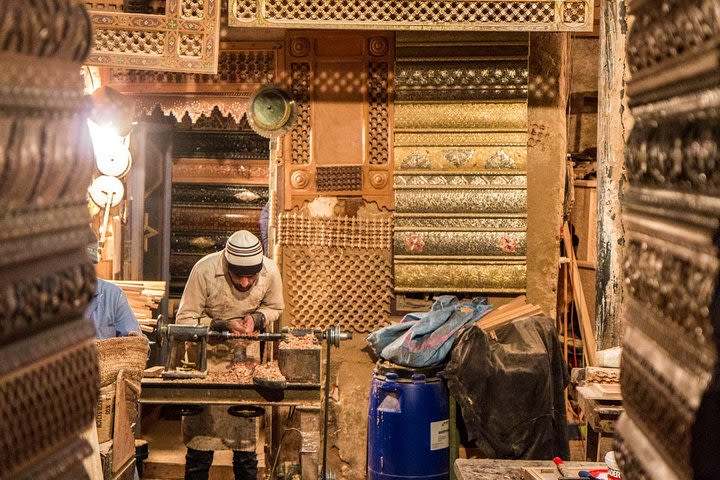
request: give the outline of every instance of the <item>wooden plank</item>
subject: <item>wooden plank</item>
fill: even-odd
[[[117,377],[116,384],[115,411],[113,438],[113,473],[117,473],[134,455],[135,445],[134,437],[131,428],[127,409],[126,398],[126,383],[124,377],[124,371],[121,370]]]
[[[476,325],[486,331],[494,330],[511,322],[519,318],[543,314],[542,311],[537,305],[526,305],[519,308],[508,311],[489,320],[481,319]]]
[[[480,326],[480,323],[484,321],[487,322],[501,314],[513,309],[517,308],[526,304],[526,298],[524,294],[512,300],[506,304],[499,307],[495,309],[486,315],[476,322],[476,325]]]
[[[541,313],[540,308],[534,305],[526,305],[520,308],[515,309],[499,315],[486,321],[480,320],[480,327],[485,328],[500,323],[518,318],[535,314]]]
[[[590,318],[578,268],[576,259],[572,245],[572,238],[570,234],[568,225],[566,222],[563,226],[563,245],[565,256],[570,259],[570,280],[578,316],[584,348],[584,356],[588,365],[593,366],[597,365],[596,356],[596,347],[593,322]]]

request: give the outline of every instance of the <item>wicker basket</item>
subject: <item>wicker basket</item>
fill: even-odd
[[[99,359],[100,381],[100,386],[103,387],[114,383],[120,370],[124,370],[126,378],[133,382],[137,381],[138,385],[146,365],[149,348],[148,339],[144,336],[130,336],[98,340],[96,342]]]
[[[148,339],[144,336],[130,336],[105,339],[96,341],[99,360],[101,391],[103,387],[114,385],[120,372],[124,370],[124,378],[128,387],[126,391],[126,403],[128,411],[128,415],[132,422],[137,416],[137,403],[140,393],[142,376],[146,365],[149,348]]]

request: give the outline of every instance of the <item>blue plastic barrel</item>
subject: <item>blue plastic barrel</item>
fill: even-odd
[[[373,480],[405,480],[412,479],[445,480],[449,478],[449,400],[447,388],[442,380],[432,373],[398,367],[389,369],[378,367],[372,378],[369,405],[368,436],[368,479]]]

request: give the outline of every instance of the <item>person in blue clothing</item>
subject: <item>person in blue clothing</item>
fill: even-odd
[[[95,326],[97,339],[103,339],[126,336],[133,332],[140,334],[141,330],[133,312],[124,293],[118,286],[101,279],[97,279],[96,291],[86,312],[86,317],[92,320]],[[93,263],[97,264],[99,262],[97,240],[88,245],[88,256]]]

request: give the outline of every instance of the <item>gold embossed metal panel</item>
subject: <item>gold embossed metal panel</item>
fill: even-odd
[[[121,12],[109,10],[92,9],[93,40],[92,51],[87,60],[86,64],[93,65],[193,73],[215,74],[218,70],[218,53],[220,18],[220,4],[222,0],[166,0],[163,14]],[[96,7],[105,6],[98,2],[94,2]]]
[[[396,217],[394,244],[395,289],[399,292],[436,291],[493,292],[516,293],[525,290],[527,186],[526,166],[527,148],[527,37],[519,34],[472,34],[447,32],[439,35],[399,33],[396,40],[395,164],[394,181]]]
[[[95,272],[85,253],[89,239],[86,194],[94,162],[86,124],[90,103],[84,95],[80,67],[91,47],[91,23],[81,1],[58,0],[51,2],[2,2],[0,29],[0,162],[4,174],[0,178],[0,361],[0,479],[82,479],[87,477],[80,461],[91,453],[88,443],[79,436],[91,424],[98,387],[98,375],[93,324],[83,316],[95,289]]]
[[[546,0],[530,0],[511,2],[480,0],[422,0],[400,1],[376,0],[228,0],[229,22],[230,26],[243,26],[254,25],[291,28],[416,30],[488,30],[495,29],[525,31],[591,31],[593,24],[593,2],[588,1]]]
[[[718,260],[717,236],[720,213],[720,177],[718,167],[718,140],[720,136],[720,84],[718,80],[720,27],[716,0],[630,2],[635,19],[627,38],[628,63],[632,76],[627,88],[635,124],[627,142],[626,163],[629,187],[623,198],[623,219],[626,243],[625,280],[628,287],[623,306],[625,327],[621,379],[625,411],[617,425],[617,449],[624,479],[708,479],[717,477],[718,464],[716,435],[720,410],[718,405],[717,348],[719,336],[717,292]]]

